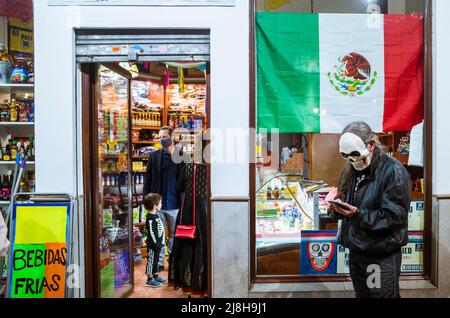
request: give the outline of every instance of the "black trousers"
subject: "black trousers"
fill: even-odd
[[[350,273],[352,280],[356,298],[400,298],[399,280],[400,276],[402,255],[400,250],[389,254],[383,255],[370,255],[357,253],[350,251],[349,258]]]

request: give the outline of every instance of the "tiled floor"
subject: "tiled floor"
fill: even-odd
[[[161,287],[155,288],[144,286],[148,276],[145,275],[146,259],[144,258],[141,264],[135,264],[135,271],[134,275],[135,283],[134,293],[129,296],[129,298],[187,298],[188,296],[183,294],[181,290],[175,290],[167,284],[162,285]],[[163,278],[167,280],[168,272],[168,267],[167,258],[166,256],[165,265],[165,271],[159,273]]]

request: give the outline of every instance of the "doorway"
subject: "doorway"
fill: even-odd
[[[161,127],[169,126],[174,129],[173,140],[183,151],[184,155],[191,155],[197,150],[194,138],[209,128],[210,119],[209,88],[209,31],[201,30],[192,31],[140,30],[119,32],[108,30],[84,30],[77,33],[77,65],[80,72],[82,145],[80,149],[83,159],[83,191],[85,199],[84,214],[85,275],[86,297],[118,298],[123,297],[148,297],[163,298],[192,296],[188,287],[175,290],[166,284],[157,288],[149,288],[145,285],[146,279],[146,212],[143,206],[144,183],[148,162],[152,152],[163,151],[159,140]],[[207,222],[207,288],[210,292],[210,204],[208,195]],[[164,256],[164,268],[160,273],[164,279],[168,279],[168,248]],[[210,189],[209,166],[207,163],[207,188]],[[166,226],[166,237],[172,231]]]

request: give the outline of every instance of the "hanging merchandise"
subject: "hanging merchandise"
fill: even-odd
[[[170,81],[170,74],[169,69],[167,64],[166,63],[164,78],[165,76],[165,82],[164,86],[166,89],[169,85]]]
[[[179,68],[178,71],[178,81],[179,89],[179,93],[183,93],[185,92],[184,81],[184,70],[183,68]]]

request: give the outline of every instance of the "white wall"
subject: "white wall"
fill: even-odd
[[[130,7],[48,7],[45,1],[34,1],[35,10],[36,92],[36,153],[38,158],[36,168],[38,192],[63,192],[76,193],[75,169],[75,114],[74,27],[95,28],[211,28],[211,109],[211,126],[217,128],[248,127],[249,119],[249,89],[248,85],[249,71],[249,34],[248,1],[238,0],[235,7],[225,8],[196,8]],[[248,163],[233,164],[213,164],[212,169],[212,195],[248,196]],[[245,138],[241,151],[248,159],[248,142]]]
[[[448,58],[450,55],[450,41],[448,35],[450,28],[450,20],[447,15],[450,10],[450,1],[446,0],[435,0],[433,10],[434,14],[433,21],[433,84],[433,194],[450,194],[450,127],[449,123],[450,115],[450,91],[448,88],[448,75],[450,72],[450,62]]]

